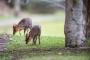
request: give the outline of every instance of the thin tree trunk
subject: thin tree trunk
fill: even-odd
[[[66,0],[66,14],[65,27],[64,31],[65,33],[65,46],[68,47],[84,47],[86,44],[86,26],[85,28],[86,22],[86,9],[83,7],[85,7],[83,3],[83,0]]]
[[[15,12],[15,16],[19,16],[20,10],[20,0],[15,0],[14,7]]]

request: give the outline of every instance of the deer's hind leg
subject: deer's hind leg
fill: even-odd
[[[24,28],[24,35],[25,35],[27,28]]]
[[[39,45],[40,43],[40,35],[38,35]]]
[[[34,36],[33,40],[33,44],[36,45],[37,37],[38,36]]]
[[[27,45],[29,41],[29,36],[30,35],[26,34],[26,38],[25,39]]]

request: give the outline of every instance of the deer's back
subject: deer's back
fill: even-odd
[[[32,20],[29,18],[23,18],[18,24],[19,26],[28,28],[32,26]]]
[[[41,33],[41,27],[37,25],[33,26],[29,34],[33,37],[33,36],[38,35],[42,34]]]

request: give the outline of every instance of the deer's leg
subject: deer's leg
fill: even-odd
[[[15,33],[17,32],[13,31],[13,35],[17,34]]]
[[[35,44],[35,36],[33,39],[33,44]]]
[[[26,36],[26,40],[25,38],[26,44],[28,44],[29,40],[29,38],[27,34]]]
[[[33,44],[36,45],[36,41],[37,39],[35,35],[33,39]]]
[[[35,45],[37,41],[37,36],[35,36]]]
[[[16,32],[13,28],[13,34],[14,36]]]
[[[29,38],[26,38],[26,44],[28,44],[29,40]]]
[[[38,37],[39,43],[40,45],[40,34]]]
[[[24,36],[25,34],[25,33],[27,29],[25,27],[24,29]]]

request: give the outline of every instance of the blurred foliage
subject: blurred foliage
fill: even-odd
[[[56,9],[53,5],[53,3],[46,1],[40,1],[36,2],[32,2],[31,7],[32,10],[30,11],[37,13],[53,13],[57,10]]]
[[[21,10],[24,10],[29,12],[38,13],[53,13],[57,11],[58,9],[57,5],[56,7],[57,2],[56,4],[54,3],[58,1],[54,0],[52,1],[48,0],[20,0],[21,2],[20,1]],[[11,0],[10,4],[9,2],[10,7],[14,7],[14,4],[15,0]],[[58,4],[59,4],[59,3],[58,2]],[[60,7],[59,6],[59,8],[60,8]]]

